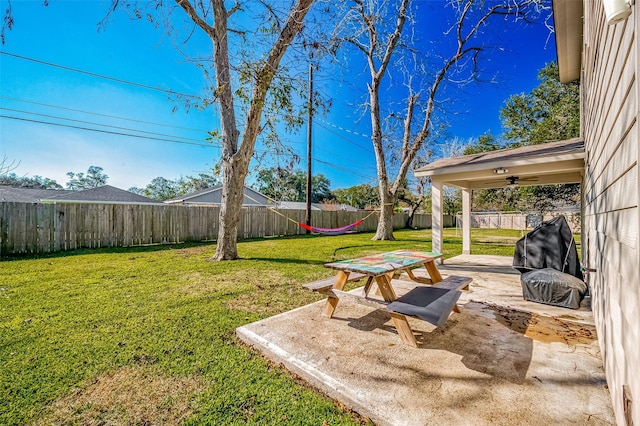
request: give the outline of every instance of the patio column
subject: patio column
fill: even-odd
[[[436,252],[443,253],[443,214],[442,207],[443,203],[442,182],[432,178],[432,251]],[[437,261],[442,264],[442,257]]]
[[[472,190],[468,188],[462,188],[462,220],[463,224],[462,233],[462,254],[471,254],[471,198]]]

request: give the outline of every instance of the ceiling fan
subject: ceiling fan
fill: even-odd
[[[518,184],[520,182],[534,182],[538,180],[538,177],[521,178],[518,176],[513,175],[505,178],[504,178],[509,186],[513,186]],[[500,179],[501,180],[496,180],[485,182],[485,184],[489,184],[500,183],[504,181]]]
[[[514,185],[520,180],[519,176],[510,176],[505,179],[509,182],[509,185]]]

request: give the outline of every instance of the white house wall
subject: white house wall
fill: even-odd
[[[196,195],[185,200],[185,204],[213,204],[217,205],[221,204],[222,190],[218,188],[218,190]],[[247,188],[245,188],[244,193],[243,206],[265,206],[270,205],[269,199],[263,195]]]
[[[612,26],[607,25],[601,0],[586,0],[584,11],[584,32],[582,90],[582,122],[586,151],[583,195],[584,199],[583,259],[587,267],[594,270],[588,277],[592,293],[592,302],[599,340],[618,424],[626,425],[623,392],[623,386],[627,385],[633,399],[631,412],[634,424],[640,425],[640,263],[639,236],[640,220],[638,212],[640,193],[638,186],[638,169],[640,133],[638,103],[639,96],[638,77],[640,51],[636,38],[640,22],[639,4],[633,5],[633,13],[627,21]]]

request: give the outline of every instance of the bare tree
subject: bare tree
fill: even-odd
[[[433,139],[437,101],[449,79],[456,75],[458,85],[477,80],[479,73],[479,60],[483,47],[477,36],[493,17],[509,17],[528,20],[530,12],[537,13],[542,9],[538,0],[504,0],[498,4],[474,0],[452,0],[449,4],[455,11],[457,19],[441,39],[453,39],[451,53],[447,56],[439,59],[434,71],[429,73],[427,57],[413,46],[412,33],[416,23],[412,9],[412,0],[402,0],[398,2],[354,0],[350,4],[333,38],[337,50],[351,45],[366,58],[370,79],[367,83],[368,102],[367,106],[371,122],[371,138],[376,158],[381,204],[381,213],[374,240],[393,239],[393,208],[411,165],[428,142]],[[402,85],[406,93],[403,110],[384,109],[380,94],[390,87],[391,72],[404,77]],[[390,175],[391,164],[398,168],[395,176]]]
[[[10,161],[6,155],[0,158],[0,176],[1,176],[7,175],[14,170],[19,166],[19,161],[18,163],[15,159]]]

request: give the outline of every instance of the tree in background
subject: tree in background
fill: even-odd
[[[381,205],[381,212],[374,240],[393,240],[393,210],[401,187],[412,164],[426,143],[433,139],[436,116],[436,104],[450,79],[455,79],[458,85],[478,80],[479,73],[479,59],[484,48],[477,34],[488,27],[494,16],[503,19],[507,16],[527,20],[530,14],[537,14],[543,4],[539,1],[520,1],[486,2],[471,0],[453,0],[447,4],[455,11],[456,20],[445,34],[439,34],[435,43],[450,47],[449,53],[434,60],[425,52],[421,52],[413,36],[419,29],[419,21],[413,18],[414,6],[410,0],[394,2],[368,2],[357,0],[345,3],[344,17],[332,38],[336,51],[342,50],[350,62],[353,54],[360,54],[366,62],[370,78],[365,85],[368,97],[367,108],[371,122],[371,139],[375,153]],[[403,93],[404,100],[398,105],[384,101],[383,94],[392,90],[396,93]],[[389,171],[393,169],[398,170],[393,177]],[[388,74],[392,74],[397,78],[391,79]]]
[[[362,184],[356,186],[332,191],[332,195],[338,204],[347,204],[359,209],[368,209],[377,208],[379,205],[379,190],[377,187],[366,184]]]
[[[515,95],[510,97],[501,112],[501,117],[505,131],[504,138],[511,142],[511,146],[517,146],[542,143],[579,137],[580,133],[580,95],[579,80],[566,84],[560,83],[558,66],[556,62],[551,62],[541,69],[538,76],[541,83],[528,94]],[[521,190],[522,200],[528,201],[526,209],[531,209],[543,214],[557,207],[578,204],[580,195],[580,184],[566,184],[556,185],[532,186],[527,192]]]
[[[7,175],[18,167],[19,162],[18,164],[15,160],[10,161],[8,157],[9,156],[4,155],[0,160],[0,176],[4,176]]]
[[[533,187],[524,186],[526,187],[513,187],[497,188],[478,190],[474,191],[473,203],[474,209],[479,210],[511,211],[530,210]]]
[[[482,135],[472,144],[465,146],[462,152],[462,155],[478,154],[479,153],[501,149],[500,145],[494,136],[490,133],[485,133],[487,134]]]
[[[257,177],[258,191],[267,196],[277,201],[306,202],[306,173],[298,169],[292,171],[286,168],[274,167],[260,170]],[[311,197],[311,202],[318,203],[329,200],[334,198],[330,190],[330,181],[321,174],[312,176]]]
[[[200,173],[196,176],[188,176],[179,178],[178,181],[180,188],[181,195],[186,194],[213,187],[219,184],[218,180],[215,176],[204,173]]]
[[[88,169],[86,174],[81,172],[77,173],[71,172],[66,173],[69,178],[69,180],[66,185],[67,189],[74,190],[82,190],[100,187],[106,185],[108,177],[103,171],[102,167],[95,166],[91,165]]]
[[[131,187],[128,191],[157,200],[162,201],[166,200],[212,187],[218,184],[217,179],[213,176],[201,172],[197,177],[190,176],[182,177],[174,180],[170,180],[163,177],[156,177],[144,188]]]
[[[46,189],[61,189],[64,188],[53,179],[45,178],[37,175],[32,177],[22,176],[18,176],[14,173],[10,173],[8,174],[0,175],[0,185],[3,185],[15,187],[31,188]]]
[[[529,93],[510,96],[501,110],[500,114],[504,129],[503,137],[506,142],[506,147],[510,148],[578,137],[580,129],[579,114],[580,107],[579,90],[579,82],[564,84],[560,83],[557,62],[551,62],[540,70],[538,76],[541,83]],[[489,189],[474,191],[474,209],[511,211],[518,210],[535,210],[543,214],[556,207],[576,204],[579,199],[579,184],[574,184],[521,187]],[[463,151],[464,155],[501,149],[491,134],[480,136],[476,143],[468,146]]]
[[[580,95],[579,80],[566,84],[560,83],[557,62],[551,62],[539,71],[538,78],[541,83],[528,94],[519,94],[510,96],[500,114],[504,130],[504,139],[510,142],[510,147],[543,143],[551,141],[571,139],[580,135]]]
[[[182,195],[179,182],[175,180],[170,180],[163,177],[155,177],[144,189],[133,187],[128,191],[138,194],[157,200],[162,201],[167,200]]]
[[[397,197],[400,204],[404,204],[408,209],[408,216],[405,225],[408,229],[413,227],[413,221],[415,213],[422,207],[425,201],[426,186],[428,182],[428,179],[423,177],[415,180],[411,185],[406,177],[404,183],[401,188],[399,188]],[[410,189],[410,185],[414,190]]]
[[[455,216],[459,212],[462,210],[462,194],[460,188],[449,187],[445,187],[443,191],[443,204],[442,206],[444,214]]]

